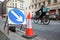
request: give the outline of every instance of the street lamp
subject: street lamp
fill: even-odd
[[[2,14],[0,14],[0,18],[2,18],[3,10],[3,4],[4,0],[0,0],[1,3],[2,1],[1,5],[2,3]]]

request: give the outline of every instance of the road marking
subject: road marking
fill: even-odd
[[[53,22],[51,23],[49,24],[60,24],[60,23],[55,22]]]
[[[36,39],[41,40],[41,38],[37,37],[35,37]]]

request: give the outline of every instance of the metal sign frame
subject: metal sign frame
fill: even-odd
[[[9,35],[9,29],[10,27],[16,26],[14,25],[12,26],[12,24],[8,24],[8,15],[6,16],[6,20],[4,25],[4,31],[7,26],[7,34]],[[21,24],[21,26],[20,26],[20,31],[22,28],[23,25]],[[11,25],[11,26],[10,25]]]

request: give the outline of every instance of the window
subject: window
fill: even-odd
[[[34,0],[32,0],[32,3],[34,3]]]
[[[27,11],[27,6],[26,9]]]
[[[17,2],[17,0],[14,1]]]
[[[58,2],[56,1],[58,0],[54,0],[54,3]]]
[[[40,1],[42,0],[38,0]]]
[[[45,6],[45,1],[43,3]]]
[[[15,8],[17,8],[17,3],[15,3]]]
[[[35,4],[35,8],[37,8],[37,4]]]
[[[30,5],[29,8],[30,10]]]
[[[34,1],[37,2],[37,1],[38,0]]]
[[[52,3],[51,2],[51,0],[48,0],[48,4]]]
[[[39,7],[40,5],[42,3],[39,3]]]
[[[13,2],[14,2],[14,0],[10,0]]]
[[[33,4],[32,7],[33,9]]]

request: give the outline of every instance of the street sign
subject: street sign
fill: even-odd
[[[26,24],[26,20],[24,11],[20,10],[16,8],[8,8],[8,24]]]

